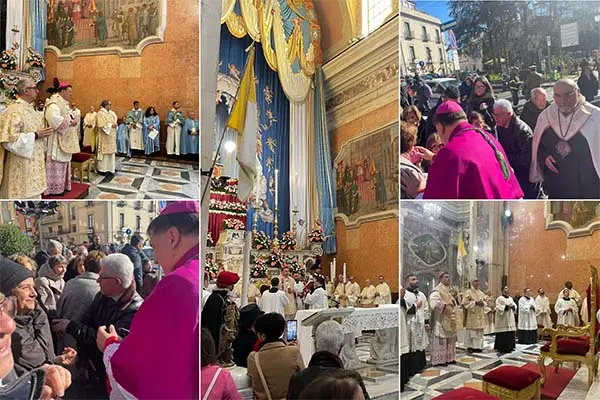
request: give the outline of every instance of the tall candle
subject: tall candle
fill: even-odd
[[[294,210],[297,210],[298,200],[299,191],[298,184],[298,173],[295,173],[293,185],[293,192],[295,195],[293,199],[294,203]]]
[[[335,278],[335,269],[336,267],[335,262],[335,258],[331,265],[331,271],[330,269],[331,275],[330,279],[332,283],[333,282]]]
[[[333,262],[334,274],[333,274],[332,278],[333,280],[336,276],[335,272],[336,270],[336,260],[334,257]]]
[[[346,277],[347,273],[346,264],[345,262],[343,265],[343,282],[345,283],[347,281]]]
[[[274,183],[275,191],[275,208],[278,209],[278,188],[279,174],[279,170],[277,169],[275,169],[275,185]]]

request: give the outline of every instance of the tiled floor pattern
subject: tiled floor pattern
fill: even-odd
[[[116,174],[104,176],[91,172],[91,185],[88,198],[93,199],[113,200],[124,199],[197,199],[199,195],[199,172],[198,165],[166,161],[156,161],[148,159],[117,157]]]

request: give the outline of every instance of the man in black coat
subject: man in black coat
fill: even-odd
[[[497,138],[505,151],[517,179],[524,193],[524,199],[536,199],[538,194],[536,186],[529,181],[529,174],[532,156],[532,140],[533,134],[531,128],[515,115],[509,100],[501,99],[495,102],[494,107],[494,117],[496,121],[495,133]]]
[[[335,321],[330,320],[322,323],[318,326],[315,332],[315,352],[312,357],[307,368],[298,372],[294,373],[290,380],[287,399],[292,400],[298,399],[302,391],[316,379],[328,373],[333,373],[340,370],[344,370],[344,366],[339,356],[342,352],[343,346],[344,334],[341,325]],[[363,395],[366,400],[370,399],[363,381],[358,373],[356,378],[363,391]]]
[[[254,323],[264,312],[260,310],[259,306],[254,303],[250,303],[240,309],[239,314],[239,331],[233,343],[233,354],[235,365],[247,368],[247,360],[248,356],[253,350],[258,337],[254,331]]]
[[[532,132],[535,131],[535,127],[537,123],[537,120],[542,111],[546,109],[550,104],[547,100],[547,95],[546,90],[540,87],[532,90],[531,95],[531,100],[526,102],[523,108],[520,116],[521,120],[527,124],[531,128]]]
[[[136,290],[140,294],[143,286],[143,278],[142,261],[140,253],[142,247],[143,239],[138,235],[133,235],[130,240],[130,243],[125,245],[120,252],[126,255],[130,259],[133,264],[134,268],[134,277],[136,285]]]

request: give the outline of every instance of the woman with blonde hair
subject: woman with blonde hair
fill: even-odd
[[[29,257],[25,255],[16,253],[8,257],[8,258],[12,261],[23,266],[33,272],[35,276],[37,270],[37,265],[35,261]]]

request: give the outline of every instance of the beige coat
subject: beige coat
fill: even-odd
[[[252,382],[253,398],[259,400],[266,400],[267,398],[259,373],[257,369],[256,358],[259,357],[260,365],[272,399],[274,400],[283,399],[287,397],[288,388],[291,376],[305,367],[299,347],[292,345],[286,345],[282,342],[275,342],[264,345],[259,352],[252,352],[248,357],[248,366],[247,373]]]

